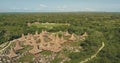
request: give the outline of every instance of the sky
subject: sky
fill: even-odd
[[[75,12],[86,11],[90,11],[94,12],[92,11],[105,12],[120,12],[120,0],[0,0],[0,12]]]

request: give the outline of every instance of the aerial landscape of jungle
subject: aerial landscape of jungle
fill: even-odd
[[[26,62],[31,63],[35,62],[46,63],[72,63],[98,63],[119,63],[120,61],[120,38],[120,13],[98,13],[88,12],[78,13],[80,12],[73,13],[67,12],[65,13],[1,13],[0,16],[0,50],[1,58],[0,62],[2,63],[17,62],[22,62],[22,63]]]
[[[0,63],[120,63],[120,0],[0,0]]]

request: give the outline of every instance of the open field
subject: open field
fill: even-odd
[[[62,26],[67,27],[71,25],[69,24],[57,23],[42,23],[40,24],[32,24],[30,25],[34,27],[41,28],[52,29],[56,27],[61,27]]]

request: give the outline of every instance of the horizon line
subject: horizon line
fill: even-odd
[[[42,11],[39,12],[35,11],[37,12],[33,11],[19,11],[21,12],[16,11],[16,12],[9,11],[7,12],[0,12],[1,13],[72,13],[83,12],[87,13],[88,12],[94,12],[92,13],[96,12],[100,13],[98,12],[105,13],[120,13],[120,11],[50,11],[40,12]]]

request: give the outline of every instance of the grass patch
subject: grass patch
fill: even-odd
[[[34,57],[32,54],[27,54],[29,55],[25,55],[25,56],[20,58],[18,61],[23,63],[24,62],[32,62]]]
[[[74,42],[70,42],[70,45],[73,46],[80,46],[80,41],[76,41]]]
[[[49,51],[43,50],[45,51],[40,52],[41,54],[46,55],[51,55],[52,53],[53,52]]]
[[[60,61],[64,60],[61,58],[56,57],[55,59],[50,62],[53,63],[60,63]]]
[[[50,24],[52,23],[48,24],[44,23],[46,24],[33,24],[30,26],[34,26],[38,28],[42,28],[53,29],[55,27],[64,26],[68,26],[68,24],[64,24],[56,23]]]
[[[24,48],[16,52],[18,53],[22,53],[26,51],[30,51],[28,50],[32,49],[32,46],[24,46]]]
[[[4,48],[0,47],[0,50]]]

